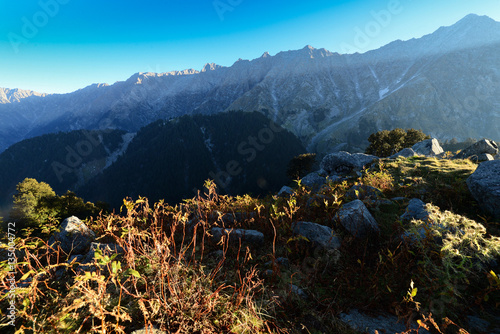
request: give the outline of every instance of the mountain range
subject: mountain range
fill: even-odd
[[[360,54],[341,54],[307,46],[300,50],[281,52],[273,56],[266,52],[260,58],[252,60],[238,60],[230,68],[208,63],[201,71],[189,70],[161,73],[137,73],[125,81],[111,85],[95,84],[68,94],[43,94],[17,89],[0,89],[0,152],[18,141],[47,133],[85,129],[119,129],[131,133],[156,120],[195,114],[213,114],[232,110],[259,111],[296,135],[310,151],[326,152],[347,147],[360,150],[367,145],[366,138],[375,131],[397,127],[416,128],[441,139],[460,139],[485,137],[500,140],[500,23],[488,17],[471,14],[450,27],[442,27],[433,33],[417,39],[393,42],[379,49]]]

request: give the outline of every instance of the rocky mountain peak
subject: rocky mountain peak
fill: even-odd
[[[213,71],[217,69],[224,67],[219,65],[218,65],[214,63],[206,63],[201,71],[202,73],[205,72]]]

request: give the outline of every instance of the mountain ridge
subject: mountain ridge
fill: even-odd
[[[260,111],[297,135],[310,150],[326,152],[342,143],[354,147],[362,147],[365,143],[348,137],[368,137],[368,130],[360,129],[359,122],[380,116],[371,126],[370,131],[392,126],[419,127],[424,123],[423,130],[444,139],[450,138],[455,134],[447,128],[427,127],[424,120],[431,109],[445,109],[439,113],[452,113],[454,118],[468,110],[467,103],[478,107],[471,111],[474,119],[486,113],[496,118],[500,100],[491,97],[500,95],[500,74],[498,70],[498,51],[500,47],[500,23],[483,16],[469,15],[452,26],[442,27],[432,34],[404,42],[395,41],[379,49],[360,54],[341,54],[307,46],[300,50],[282,51],[273,56],[266,52],[261,57],[251,60],[239,60],[229,67],[208,63],[199,71],[192,69],[162,73],[138,72],[125,81],[117,82],[113,85],[95,84],[69,94],[53,94],[30,99],[21,99],[19,103],[0,104],[0,111],[5,119],[4,126],[0,126],[0,151],[17,141],[46,133],[82,129],[116,128],[131,132],[158,119],[167,119],[188,114],[210,114],[232,110]],[[390,119],[396,117],[386,110],[416,109],[415,105],[401,106],[402,101],[411,99],[403,96],[391,97],[408,91],[408,84],[412,95],[432,94],[423,99],[411,98],[423,110],[421,114],[415,112],[418,119],[402,121],[390,125]],[[499,130],[488,122],[481,121],[482,129],[460,132],[464,137],[476,137],[479,133],[490,137]],[[475,95],[476,88],[489,82],[491,87],[488,97],[479,99]],[[482,76],[469,71],[457,62],[469,58],[470,66],[479,68]],[[447,91],[456,89],[465,91],[466,102],[459,96],[449,97]],[[433,76],[432,72],[441,72],[450,78],[446,81]],[[381,101],[390,98],[394,103],[381,110]],[[440,58],[452,54],[458,59],[449,58],[447,63],[440,62]],[[450,119],[451,123],[466,122],[461,115],[460,119]],[[430,99],[434,105],[426,105]]]

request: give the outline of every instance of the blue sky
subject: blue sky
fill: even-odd
[[[238,58],[251,59],[261,56],[267,50],[272,56],[280,51],[300,49],[307,45],[342,53],[375,49],[397,39],[405,40],[431,33],[441,26],[451,25],[470,13],[486,15],[500,22],[500,0],[369,0],[346,1],[324,0],[297,1],[293,0],[144,0],[140,1],[54,0],[26,0],[20,1],[0,0],[0,87],[28,89],[48,93],[67,93],[94,83],[112,83],[125,80],[136,72],[162,72],[192,68],[200,70],[207,61],[230,67]],[[355,42],[358,31],[370,33],[370,37],[362,44]]]

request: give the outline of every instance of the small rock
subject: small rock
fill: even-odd
[[[397,317],[389,314],[372,317],[362,314],[358,310],[354,309],[347,313],[341,313],[339,317],[341,320],[355,330],[365,333],[375,334],[376,330],[379,333],[401,333],[407,330],[404,324],[399,321]],[[430,334],[427,330],[420,328],[417,334]],[[416,330],[418,327],[418,323],[412,323],[411,328]]]
[[[314,172],[307,175],[303,178],[301,180],[301,184],[307,187],[312,189],[314,191],[318,191],[322,186],[326,184],[327,180],[326,177],[321,176],[318,172]]]
[[[219,243],[223,235],[229,235],[229,242],[239,242],[239,240],[251,244],[262,244],[264,241],[264,234],[260,232],[255,230],[235,229],[226,229],[215,227],[211,229],[214,240],[214,242]]]
[[[286,186],[283,186],[280,190],[277,195],[279,197],[288,197],[293,195],[294,194],[294,190],[290,187]]]
[[[413,198],[415,199],[411,199],[405,212],[401,217],[402,221],[408,221],[413,219],[417,220],[421,220],[425,222],[429,222],[430,220],[429,215],[429,211],[428,211],[425,203],[419,199]]]
[[[333,219],[337,221],[348,231],[354,236],[361,238],[368,236],[369,234],[381,232],[377,223],[369,211],[361,200],[355,200],[342,206]]]
[[[475,316],[468,316],[467,318],[469,326],[470,329],[479,332],[487,332],[488,328],[491,324],[489,322],[485,320]]]
[[[283,257],[280,257],[275,259],[275,263],[281,267],[285,268],[289,268],[290,264],[290,263],[288,259]],[[272,265],[272,261],[268,261],[265,265],[267,266],[271,266]]]
[[[290,284],[290,291],[296,295],[303,299],[308,299],[308,297],[307,293],[303,292],[305,291],[303,290],[297,286],[292,284]]]
[[[292,225],[292,230],[295,234],[300,235],[306,237],[310,241],[319,245],[326,249],[338,249],[341,245],[340,241],[333,230],[326,226],[310,222],[293,222]]]

